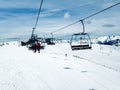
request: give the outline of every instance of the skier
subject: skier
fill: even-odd
[[[38,42],[37,42],[36,46],[37,48],[39,54],[40,52],[41,44]]]
[[[36,54],[36,44],[34,43],[32,43],[32,49]]]

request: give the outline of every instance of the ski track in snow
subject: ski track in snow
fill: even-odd
[[[119,90],[120,88],[120,77],[119,79],[120,73],[120,62],[118,56],[119,56],[120,48],[118,47],[110,46],[98,45],[94,45],[92,50],[87,50],[71,51],[70,47],[68,43],[63,43],[55,45],[50,46],[46,46],[44,50],[41,50],[41,53],[32,53],[34,52],[28,50],[26,47],[22,47],[18,45],[18,42],[11,42],[8,44],[3,45],[5,46],[0,47],[0,90]]]

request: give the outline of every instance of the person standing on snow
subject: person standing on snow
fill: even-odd
[[[37,42],[36,46],[37,48],[39,54],[40,52],[41,44],[38,42]]]
[[[35,43],[32,43],[32,49],[36,54],[36,48],[37,50],[36,45]]]

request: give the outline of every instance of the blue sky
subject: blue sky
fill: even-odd
[[[43,0],[43,4],[41,14],[39,20],[38,25],[35,31],[38,35],[38,36],[42,35],[50,35],[51,32],[65,26],[83,18],[101,10],[114,4],[120,2],[119,0]],[[30,37],[32,29],[34,26],[36,19],[40,2],[42,0],[0,0],[0,39],[5,38],[26,37]],[[119,5],[110,9],[95,16],[85,20],[84,22],[85,24],[86,32],[90,33],[91,36],[111,35],[120,35],[120,5]],[[56,36],[66,36],[70,35],[74,33],[82,32],[82,28],[81,23],[78,23],[70,27],[55,33],[53,34]]]

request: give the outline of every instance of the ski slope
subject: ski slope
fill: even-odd
[[[51,46],[46,46],[44,50],[41,50],[41,53],[34,53],[26,48],[27,47],[21,47],[18,42],[8,42],[10,43],[5,43],[5,45],[4,46],[0,46],[0,90],[120,90],[120,58],[119,60],[120,47],[110,46],[106,46],[102,45],[94,44],[92,49],[91,50],[87,50],[71,51],[70,47],[68,43],[61,43]]]

